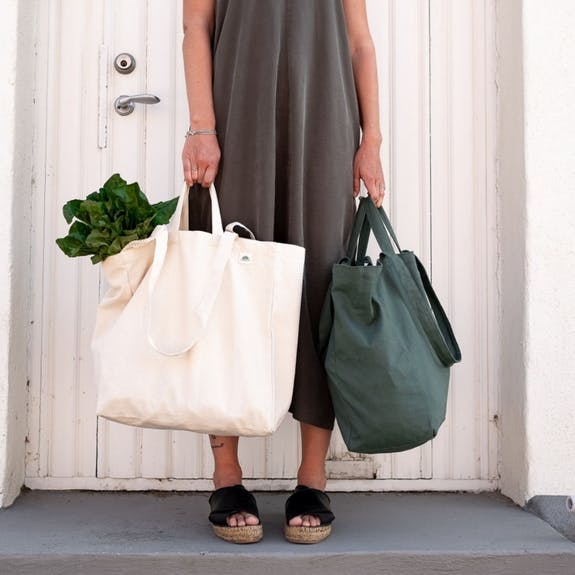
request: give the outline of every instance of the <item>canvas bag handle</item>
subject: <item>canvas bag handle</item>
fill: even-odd
[[[182,229],[188,230],[188,223],[187,214],[188,208],[189,188],[188,184],[184,181],[183,185],[174,214],[167,225],[170,231],[176,231]],[[213,181],[209,188],[211,203],[212,233],[220,236],[223,232],[223,227],[221,213],[214,184]],[[182,224],[182,215],[184,215],[186,223]]]
[[[354,224],[351,231],[348,244],[347,257],[350,262],[363,261],[366,253],[371,230],[371,227],[366,215],[367,211],[367,202],[371,202],[375,209],[375,206],[369,196],[362,196],[355,216]],[[378,241],[380,247],[384,253],[391,254],[395,253],[392,245],[388,236],[388,232],[400,253],[401,251],[397,238],[385,213],[382,206],[379,210],[384,215],[389,227],[386,226],[387,233],[383,234]]]
[[[461,353],[450,323],[440,302],[437,297],[423,265],[414,253],[418,272],[424,289],[424,294],[417,286],[413,277],[400,256],[387,250],[390,244],[387,234],[391,231],[391,235],[398,247],[398,243],[389,220],[382,207],[377,208],[369,198],[363,198],[359,201],[366,203],[365,214],[366,221],[373,231],[376,239],[384,254],[390,256],[389,260],[397,273],[403,289],[406,303],[420,323],[430,343],[436,352],[438,357],[445,366],[449,366],[461,360]]]
[[[185,181],[184,186],[179,198],[177,206],[171,219],[168,224],[156,226],[152,235],[155,239],[154,258],[149,272],[147,316],[146,326],[148,342],[156,352],[169,357],[179,356],[190,350],[200,338],[205,330],[222,282],[225,268],[231,254],[234,242],[238,234],[230,230],[223,231],[221,216],[215,188],[212,182],[209,190],[212,208],[212,225],[213,235],[219,237],[218,246],[202,293],[193,309],[193,317],[186,317],[186,322],[194,321],[196,325],[193,335],[185,342],[172,349],[168,349],[162,346],[154,334],[153,311],[156,306],[154,300],[155,289],[161,274],[166,257],[168,247],[169,233],[181,230],[182,212],[187,211],[189,187]]]

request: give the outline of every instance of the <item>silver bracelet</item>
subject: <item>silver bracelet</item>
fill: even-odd
[[[202,134],[216,135],[216,133],[217,133],[215,129],[192,130],[190,126],[187,132],[186,131],[185,138],[186,138],[191,135]]]

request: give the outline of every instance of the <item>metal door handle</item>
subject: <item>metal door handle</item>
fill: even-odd
[[[151,94],[140,94],[136,95],[122,95],[117,98],[114,103],[114,107],[117,113],[124,116],[132,113],[136,103],[149,104],[155,104],[160,102],[160,98]]]

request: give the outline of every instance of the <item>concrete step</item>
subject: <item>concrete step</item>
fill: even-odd
[[[252,545],[237,545],[224,542],[214,535],[207,521],[209,492],[127,492],[31,491],[25,490],[11,507],[0,510],[0,575],[107,575],[254,574],[279,575],[299,573],[311,574],[450,574],[575,575],[575,545],[540,518],[498,493],[439,493],[435,492],[383,493],[353,493],[329,492],[335,517],[331,537],[316,545],[291,545],[282,536],[283,508],[288,492],[255,492],[264,528],[264,540]]]

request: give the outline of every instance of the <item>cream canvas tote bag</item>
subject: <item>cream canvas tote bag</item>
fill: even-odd
[[[290,244],[256,240],[249,229],[250,238],[245,238],[232,231],[240,223],[232,221],[224,231],[214,184],[209,188],[212,210],[212,233],[188,229],[188,187],[185,181],[176,210],[169,224],[156,227],[150,238],[130,243],[119,253],[104,260],[101,266],[109,287],[98,308],[92,346],[97,387],[97,415],[119,423],[148,428],[178,429],[223,435],[262,436],[273,433],[287,414],[293,392],[305,253],[304,247]]]

